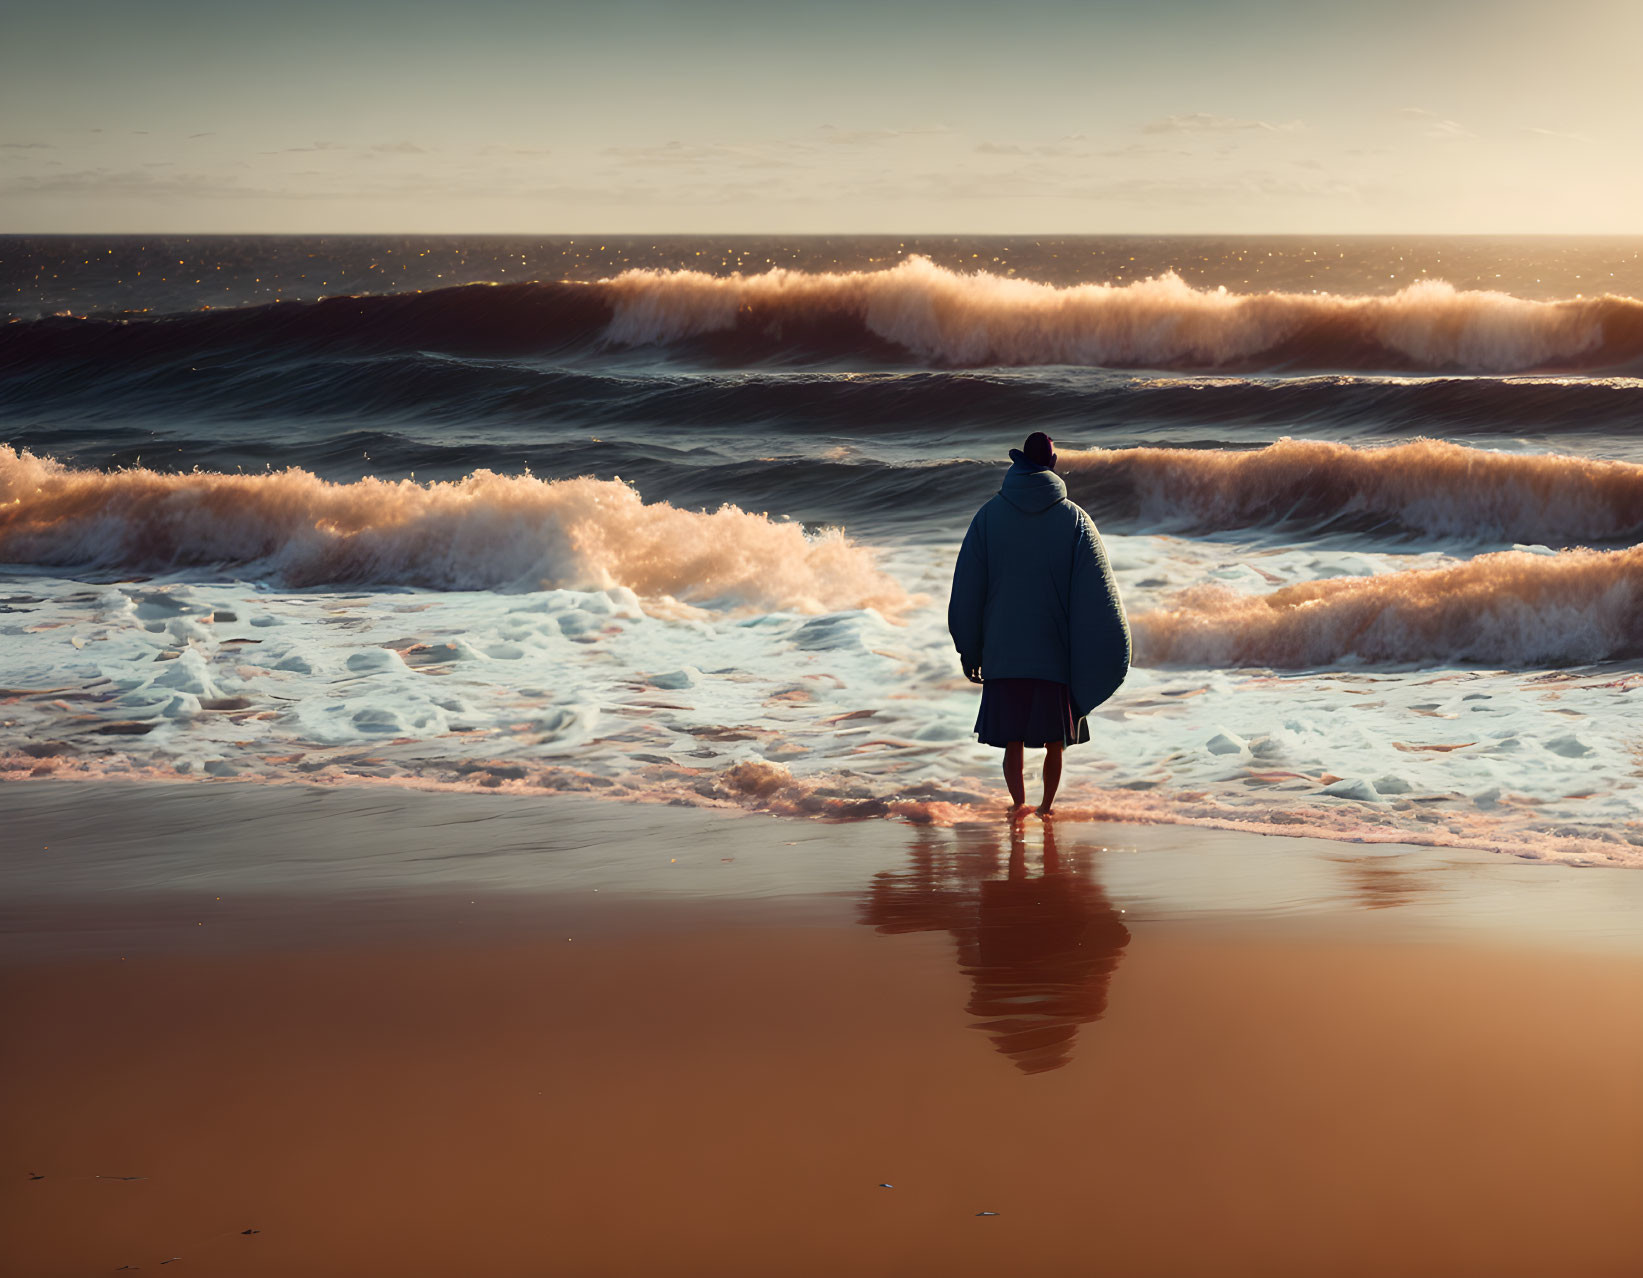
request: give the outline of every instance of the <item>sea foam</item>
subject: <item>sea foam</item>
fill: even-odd
[[[1575,550],[1552,554],[1511,551],[1482,555],[1456,566],[1300,583],[1261,595],[1240,594],[1221,586],[1199,586],[1180,593],[1166,608],[1131,617],[1137,664],[1302,669],[1357,663],[1416,664],[1480,663],[1513,670],[1631,658],[1643,654],[1643,546],[1621,551]]]
[[[1060,285],[1013,276],[952,271],[916,254],[878,271],[809,272],[778,268],[759,274],[715,275],[693,270],[633,269],[601,281],[456,286],[427,292],[348,296],[152,316],[51,317],[0,325],[0,373],[24,369],[31,385],[42,369],[75,379],[87,360],[152,370],[161,364],[265,356],[274,350],[320,361],[340,354],[420,357],[430,352],[496,359],[545,354],[574,358],[614,347],[699,343],[712,364],[887,362],[951,367],[1060,365],[1199,370],[1372,370],[1483,373],[1630,368],[1643,358],[1643,301],[1616,295],[1530,301],[1502,291],[1463,289],[1433,278],[1384,294],[1241,292],[1193,286],[1173,272],[1128,283]]]
[[[1430,439],[1383,447],[1360,448],[1339,442],[1285,439],[1266,447],[1245,451],[1146,447],[1062,452],[1060,467],[1075,498],[1118,509],[1126,520],[1151,528],[1204,531],[1278,525],[1378,527],[1436,536],[1564,544],[1635,538],[1643,527],[1643,464],[1568,456],[1493,452]]]
[[[802,526],[726,505],[708,514],[645,501],[626,483],[585,478],[551,481],[481,470],[450,483],[374,479],[334,484],[298,468],[270,474],[162,473],[144,467],[108,472],[81,470],[0,445],[0,560],[31,565],[148,572],[190,567],[221,567],[299,587],[343,583],[422,586],[437,589],[628,589],[645,598],[814,612],[868,608],[894,613],[909,604],[905,591],[877,567],[873,552],[833,529],[810,535]]]
[[[780,269],[757,275],[716,276],[694,271],[629,270],[602,285],[615,302],[606,337],[622,344],[667,343],[732,330],[792,330],[796,336],[842,338],[853,325],[924,360],[948,365],[1076,365],[1207,368],[1282,363],[1307,367],[1400,367],[1500,372],[1632,358],[1643,352],[1643,303],[1619,297],[1535,302],[1497,291],[1459,290],[1439,279],[1421,281],[1384,297],[1272,292],[1249,294],[1194,288],[1173,272],[1123,285],[1091,284],[1061,286],[985,273],[960,274],[915,255],[888,269],[869,272],[811,273]]]

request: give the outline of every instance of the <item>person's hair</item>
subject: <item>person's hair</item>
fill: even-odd
[[[1057,461],[1057,455],[1051,438],[1043,432],[1034,432],[1027,437],[1021,450],[1022,454],[1031,464],[1053,470]]]

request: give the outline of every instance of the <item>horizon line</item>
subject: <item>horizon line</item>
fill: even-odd
[[[1598,239],[1643,241],[1643,231],[1171,231],[939,231],[621,231],[599,230],[553,231],[498,230],[436,231],[383,229],[370,231],[148,230],[0,231],[0,239],[109,237],[130,238],[190,237],[331,238],[410,237],[448,238],[641,239],[715,239],[738,238],[793,239],[860,238],[941,239],[1183,239],[1211,237],[1229,239]]]

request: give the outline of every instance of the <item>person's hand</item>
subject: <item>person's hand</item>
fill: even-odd
[[[977,684],[983,683],[980,659],[967,656],[961,656],[961,667],[966,678],[971,682]]]

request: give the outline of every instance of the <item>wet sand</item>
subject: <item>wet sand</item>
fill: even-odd
[[[158,1268],[196,1274],[771,1275],[1636,1275],[1643,1267],[1643,875],[1157,827],[1039,827],[924,831],[883,823],[831,826],[601,803],[201,785],[158,787],[11,785],[0,871],[0,1272],[36,1277]]]

